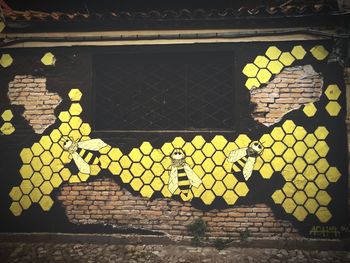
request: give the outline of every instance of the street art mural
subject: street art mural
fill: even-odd
[[[92,180],[101,176],[111,176],[134,194],[146,198],[174,198],[183,202],[190,202],[204,210],[264,202],[271,206],[278,217],[292,221],[304,235],[308,235],[311,228],[316,225],[343,225],[347,222],[344,213],[346,209],[347,185],[346,131],[344,122],[345,104],[341,71],[327,73],[332,65],[327,63],[328,50],[322,45],[316,43],[298,44],[293,43],[286,45],[264,45],[256,55],[242,58],[242,66],[238,72],[244,85],[236,88],[243,89],[250,95],[262,88],[291,66],[299,66],[298,71],[302,74],[309,70],[313,76],[322,76],[321,93],[315,95],[317,99],[310,98],[307,93],[294,110],[288,108],[268,125],[261,124],[257,129],[231,134],[226,133],[181,135],[161,138],[154,144],[149,140],[141,138],[139,143],[128,150],[118,145],[118,140],[94,131],[88,117],[89,103],[84,87],[66,87],[66,94],[55,90],[63,100],[55,111],[56,119],[52,126],[47,126],[41,135],[35,135],[33,141],[26,140],[22,148],[10,146],[12,154],[18,154],[19,167],[10,167],[12,179],[6,194],[2,195],[2,199],[8,199],[8,207],[2,207],[2,212],[7,211],[8,220],[19,220],[33,209],[51,213],[55,211],[55,192],[63,184],[72,184]],[[59,65],[61,59],[50,51],[41,58],[42,65],[52,68]],[[10,54],[3,54],[1,64],[5,75],[13,60]],[[10,123],[13,114],[9,108],[1,116],[7,125],[16,126],[16,122]],[[9,131],[1,128],[3,134],[10,135]],[[310,79],[305,79],[306,90]],[[309,67],[304,65],[315,66],[319,71]],[[15,105],[5,105],[13,110]],[[291,91],[293,87],[283,87]]]

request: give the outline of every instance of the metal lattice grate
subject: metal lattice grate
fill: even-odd
[[[94,60],[95,72],[96,107],[95,126],[97,130],[187,130],[210,129],[232,129],[234,124],[234,102],[233,69],[234,63],[232,53],[214,52],[209,54],[203,53],[192,54],[182,53],[122,54],[112,54],[96,56]]]

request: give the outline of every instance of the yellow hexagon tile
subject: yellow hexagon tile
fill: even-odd
[[[176,148],[182,148],[184,146],[185,142],[182,137],[176,137],[172,142],[173,147]]]
[[[299,174],[294,178],[293,183],[296,187],[297,189],[302,190],[303,190],[307,182],[306,178],[301,174]]]
[[[338,116],[339,113],[341,109],[341,107],[339,103],[335,101],[332,101],[328,102],[328,103],[325,108],[328,113],[329,113],[329,115],[333,117]]]
[[[317,45],[313,47],[310,51],[314,57],[318,60],[322,60],[326,58],[328,56],[329,52],[321,45]]]
[[[329,166],[329,164],[327,160],[328,159],[322,158],[320,158],[315,164],[315,166],[318,172],[320,173],[324,173],[328,170]]]
[[[303,111],[304,112],[306,116],[311,117],[312,117],[316,114],[317,110],[317,109],[314,104],[315,103],[308,103],[308,104],[304,106]]]
[[[82,111],[82,108],[80,104],[78,103],[72,103],[69,109],[69,111],[70,115],[75,116],[80,115]]]
[[[37,188],[34,188],[29,195],[30,198],[33,203],[38,203],[40,200],[42,196],[42,195],[41,191]]]
[[[283,187],[282,189],[284,193],[287,197],[292,197],[296,191],[296,189],[294,185],[290,182],[287,182]]]
[[[20,216],[22,212],[22,208],[18,202],[12,202],[12,203],[9,209],[10,209],[10,210],[13,214],[15,216]]]
[[[48,181],[44,181],[40,187],[41,192],[45,195],[49,195],[52,192],[53,188],[50,182]]]
[[[269,70],[265,69],[260,69],[257,75],[257,79],[258,79],[260,83],[267,83],[270,79],[272,76],[272,75]]]
[[[19,171],[23,179],[24,178],[30,178],[32,175],[34,171],[33,170],[31,166],[32,165],[28,165],[24,164],[25,165],[22,165]]]
[[[282,127],[285,133],[290,134],[292,134],[296,127],[295,123],[291,120],[286,120],[282,125]]]
[[[302,191],[296,191],[296,192],[293,197],[293,201],[294,200],[296,204],[301,205],[303,205],[307,199],[307,198],[306,194]]]
[[[212,144],[215,148],[215,149],[219,150],[223,150],[227,144],[227,141],[225,137],[221,135],[216,135],[212,140],[211,142]]]
[[[296,207],[296,205],[292,198],[287,198],[283,201],[282,206],[284,209],[286,213],[291,214],[292,214]]]
[[[211,174],[206,174],[202,179],[202,183],[205,188],[208,189],[212,189],[213,186],[215,182],[215,180]]]
[[[191,142],[193,146],[197,149],[201,149],[202,147],[205,143],[205,141],[203,137],[201,136],[195,136],[195,138],[191,141],[193,142]]]
[[[266,147],[270,147],[274,142],[274,139],[268,134],[264,134],[259,140],[263,145],[266,149]]]
[[[306,144],[304,142],[300,141],[296,142],[296,143],[293,148],[297,156],[304,156],[304,155],[308,148]]]
[[[114,175],[119,175],[121,173],[122,169],[122,168],[119,163],[113,161],[113,163],[112,161],[108,167],[109,171]],[[142,173],[143,171],[144,169],[141,164],[137,163],[134,165],[141,168],[138,171],[135,167],[133,170],[135,173],[136,175],[136,172],[140,172]],[[142,172],[141,171],[142,168]]]
[[[270,164],[266,163],[263,165],[262,166],[259,171],[261,175],[264,179],[270,179],[274,172]]]
[[[202,201],[207,205],[209,205],[214,201],[215,197],[215,196],[211,190],[205,190],[201,196]]]
[[[331,85],[330,85],[326,88],[325,93],[325,94],[329,100],[337,100],[339,97],[341,93],[341,91],[338,86],[339,85],[333,84]]]
[[[317,193],[316,198],[317,202],[321,205],[326,206],[331,202],[331,198],[327,192],[323,190],[322,190]]]
[[[282,52],[276,47],[274,46],[270,46],[272,47],[269,47],[265,53],[267,57],[271,59],[271,60],[275,60],[278,59]]]
[[[196,164],[201,164],[205,159],[205,157],[203,153],[201,152],[203,151],[195,151],[195,152],[192,156],[193,159]]]
[[[236,138],[235,143],[239,148],[246,147],[250,144],[251,140],[248,136],[244,134],[241,134]]]
[[[82,92],[78,89],[71,89],[68,94],[68,95],[70,99],[70,100],[75,102],[80,101],[82,96]]]
[[[315,180],[315,182],[319,189],[326,189],[328,187],[329,183],[325,175],[323,174],[319,174]]]
[[[283,158],[279,157],[275,157],[271,162],[272,168],[273,166],[274,171],[281,171],[284,167],[286,163],[285,162]]]
[[[267,64],[269,63],[269,59],[267,57],[263,56],[257,56],[254,61],[254,64],[258,66],[260,68],[266,68]]]
[[[326,173],[326,178],[327,176],[328,181],[333,183],[337,182],[341,175],[341,174],[337,168],[335,167],[330,167]]]
[[[326,142],[324,141],[318,141],[315,146],[314,148],[319,156],[322,157],[326,157],[329,151],[329,148]]]
[[[272,130],[271,135],[272,136],[274,140],[281,141],[283,138],[285,134],[282,128],[280,127],[276,127]]]
[[[1,126],[0,131],[0,133],[6,135],[10,135],[15,132],[15,128],[12,123],[8,122],[6,122]]]
[[[226,190],[226,188],[224,184],[222,183],[224,182],[218,181],[217,180],[212,189],[212,190],[216,196],[222,196],[223,194]]]
[[[294,210],[293,215],[298,221],[304,221],[304,220],[308,214],[308,213],[303,206],[299,206]]]
[[[69,120],[69,124],[72,128],[73,129],[79,129],[80,125],[81,127],[82,122],[81,118],[76,116],[74,116]]]
[[[271,148],[272,150],[275,154],[275,155],[280,156],[286,151],[287,147],[283,142],[278,141],[274,143]]]
[[[62,137],[62,135],[59,130],[56,129],[54,130],[50,133],[50,137],[53,142],[58,142]]]
[[[318,190],[318,188],[315,184],[314,182],[308,182],[305,187],[304,190],[304,191],[308,197],[315,197]]]
[[[145,185],[141,188],[140,192],[141,196],[149,198],[151,198],[154,192],[154,191],[151,186],[147,185]]]
[[[23,163],[26,164],[30,163],[31,159],[32,161],[33,155],[33,154],[29,148],[25,148],[21,150],[20,155],[21,158]]]
[[[293,163],[296,157],[297,157],[293,149],[289,148],[283,153],[283,156],[282,156],[286,163]]]
[[[276,190],[272,195],[273,196],[271,196],[275,203],[278,204],[282,204],[283,200],[284,202],[285,197],[284,193],[280,190]]]
[[[20,185],[21,192],[24,194],[29,194],[33,188],[33,184],[29,181],[31,180],[23,180]]]
[[[250,89],[249,90],[251,89],[260,87],[260,83],[258,79],[256,78],[248,78],[245,84],[246,88]]]
[[[234,187],[237,183],[238,182],[236,178],[231,174],[228,174],[228,176],[227,174],[223,180],[223,184],[224,183],[227,189],[234,189]]]
[[[9,195],[13,201],[19,201],[23,194],[20,188],[21,187],[16,187],[18,186],[14,187],[13,187],[10,192]]]
[[[152,187],[154,191],[160,191],[164,185],[163,181],[159,178],[157,177],[155,178],[154,178],[150,185],[152,186],[150,187]]]
[[[306,209],[310,214],[314,214],[318,208],[319,206],[316,200],[312,199],[308,199],[305,203],[304,206]]]
[[[13,60],[10,54],[2,54],[2,55],[0,59],[0,65],[5,68],[10,66],[13,62]]]
[[[298,140],[303,140],[307,133],[305,129],[303,127],[299,126],[297,126],[294,131],[293,133],[294,137]]]
[[[332,216],[329,210],[327,209],[329,208],[323,207],[319,207],[319,208],[316,213],[315,213],[318,219],[323,223],[324,223],[328,222],[331,218]]]
[[[242,197],[246,196],[249,191],[249,189],[246,184],[245,182],[241,182],[237,183],[234,189],[234,190],[237,194],[237,195]]]
[[[120,159],[123,155],[119,148],[112,148],[108,153],[109,158],[114,161],[119,161]],[[132,151],[131,152],[129,155],[131,158],[132,155],[132,160],[136,161],[140,161],[142,155],[139,150]],[[131,153],[131,156],[130,155]]]
[[[279,61],[286,66],[289,66],[294,62],[295,58],[288,52],[283,52],[279,58]]]
[[[283,68],[284,67],[282,63],[277,60],[273,60],[272,62],[271,60],[267,66],[267,68],[271,73],[276,74],[280,73]]]
[[[281,172],[282,175],[286,181],[292,181],[296,175],[297,173],[293,165],[287,164]]]
[[[56,59],[54,55],[50,52],[46,52],[48,53],[45,53],[43,57],[42,56],[41,61],[44,65],[49,66],[54,66],[56,61]]]
[[[299,60],[302,60],[306,54],[306,52],[304,48],[300,45],[296,45],[298,46],[294,46],[291,52],[294,57]]]
[[[123,183],[129,183],[133,178],[132,174],[127,170],[123,170],[121,174],[120,173],[120,177]]]
[[[143,183],[140,178],[134,178],[131,182],[130,184],[132,188],[136,191],[139,191],[143,185]]]
[[[1,116],[4,121],[11,121],[13,117],[13,114],[11,110],[9,109],[7,110],[5,110],[2,114]]]
[[[320,140],[324,140],[328,135],[329,133],[326,127],[321,126],[317,128],[314,133],[316,137]]]
[[[248,63],[243,69],[242,73],[248,77],[255,77],[259,69],[257,66],[252,63]]]
[[[31,200],[28,195],[24,195],[19,202],[23,209],[23,210],[27,210],[30,206],[32,202],[31,201]]]
[[[304,157],[305,161],[309,164],[313,164],[319,159],[319,155],[317,153],[314,149],[308,149]]]
[[[50,196],[46,195],[44,195],[39,202],[39,203],[41,207],[44,211],[49,211],[51,208],[54,202],[53,201]]]
[[[44,180],[42,175],[40,174],[42,173],[36,172],[35,172],[31,178],[30,180],[35,187],[37,187],[41,185]]]
[[[315,167],[316,166],[310,165],[308,165],[305,169],[303,174],[307,180],[308,179],[309,181],[313,181],[318,174],[318,172]]]
[[[223,198],[228,205],[234,205],[236,202],[238,198],[237,194],[232,190],[228,190],[224,193]]]

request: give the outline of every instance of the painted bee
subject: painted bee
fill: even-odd
[[[196,188],[198,188],[202,182],[198,176],[189,166],[185,161],[185,156],[184,152],[180,149],[175,149],[171,155],[172,164],[170,166],[170,176],[168,184],[168,190],[173,194],[178,187],[182,193],[187,197],[188,197],[191,187],[193,186]]]
[[[230,152],[227,159],[228,162],[233,163],[233,169],[236,170],[243,170],[243,174],[244,178],[246,181],[251,177],[256,159],[262,152],[264,148],[262,144],[258,141],[254,141],[250,143],[248,147],[237,149]]]
[[[73,159],[76,165],[80,172],[86,174],[90,174],[91,169],[89,163],[94,155],[88,151],[98,151],[108,145],[100,139],[92,139],[78,142],[71,138],[65,137],[67,138],[63,138],[63,149],[67,151]]]

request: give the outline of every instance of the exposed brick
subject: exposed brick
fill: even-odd
[[[322,93],[323,78],[318,74],[314,70],[309,64],[305,66],[301,66],[285,68],[280,74],[277,74],[273,80],[265,86],[251,90],[251,102],[257,105],[252,114],[253,118],[257,121],[267,126],[277,123],[284,115],[293,110],[295,110],[308,103],[318,101]],[[272,112],[272,109],[279,109],[279,111]]]
[[[20,76],[18,75],[14,77],[14,80],[9,83],[8,87],[8,96],[12,105],[20,105],[24,106],[24,111],[23,116],[28,122],[32,127],[35,132],[39,134],[43,133],[45,129],[54,123],[56,119],[54,112],[54,109],[59,105],[62,100],[60,96],[56,93],[49,92],[46,88],[46,78],[38,78],[30,75],[26,75]]]
[[[72,185],[66,185],[62,187],[58,197],[66,211],[67,217],[72,223],[79,224],[108,224],[113,226],[128,227],[157,231],[161,231],[173,236],[188,236],[187,228],[186,226],[196,218],[200,217],[207,223],[208,229],[208,237],[217,238],[238,237],[241,230],[248,228],[253,237],[299,237],[296,229],[294,229],[290,222],[276,219],[271,209],[264,204],[258,204],[250,206],[239,206],[220,210],[218,209],[207,211],[203,211],[193,207],[188,203],[184,203],[169,199],[161,199],[151,200],[138,196],[134,196],[129,192],[121,187],[111,179],[101,179],[94,182],[81,183]],[[81,200],[82,196],[85,200]],[[106,194],[104,197],[102,193]]]

